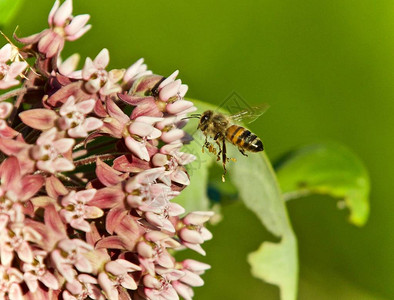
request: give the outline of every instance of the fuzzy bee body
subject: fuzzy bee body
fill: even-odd
[[[236,146],[241,153],[246,156],[245,151],[254,152],[259,152],[264,150],[263,144],[260,138],[258,138],[255,134],[243,127],[234,123],[236,120],[240,121],[249,117],[253,121],[265,111],[268,107],[267,105],[257,109],[257,113],[253,115],[249,111],[244,111],[232,116],[227,116],[221,113],[208,110],[199,115],[198,116],[200,120],[198,126],[198,127],[206,137],[203,147],[216,154],[216,150],[212,144],[206,139],[209,137],[213,138],[219,148],[219,151],[217,155],[218,160],[220,160],[220,154],[222,154],[222,161],[224,170],[223,179],[226,172],[226,163],[228,159],[226,156],[226,140]]]

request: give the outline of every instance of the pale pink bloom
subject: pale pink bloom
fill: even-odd
[[[88,14],[80,15],[73,17],[72,14],[72,0],[65,0],[61,6],[59,0],[56,0],[48,16],[48,21],[50,28],[44,30],[40,33],[27,37],[17,39],[21,42],[27,44],[33,44],[38,43],[38,50],[49,58],[55,56],[63,49],[65,41],[73,41],[79,38],[91,28],[91,25],[86,25],[90,17]]]
[[[144,265],[145,271],[152,275],[154,274],[155,270],[155,265],[159,265],[165,268],[173,269],[175,265],[175,259],[171,256],[167,250],[167,248],[177,249],[181,246],[176,240],[172,238],[167,235],[163,235],[158,241],[156,236],[153,241],[150,235],[145,235],[146,241],[142,241],[137,244],[137,251],[140,257],[139,258],[140,262]]]
[[[88,252],[93,250],[93,246],[90,245],[83,241],[79,239],[64,239],[59,242],[56,249],[51,253],[51,259],[57,269],[67,282],[73,282],[75,278],[75,274],[74,267],[81,272],[88,273],[92,272],[92,266],[90,262],[84,254]]]
[[[73,300],[88,299],[93,299],[104,300],[105,298],[97,286],[98,282],[96,278],[92,276],[85,274],[79,274],[73,282],[67,282],[66,285],[67,290],[65,290],[62,294],[64,300]]]
[[[23,279],[23,275],[20,271],[15,268],[7,267],[3,265],[0,265],[0,299],[20,300],[24,299],[22,291],[20,284],[22,283]]]
[[[23,211],[23,207],[21,203],[15,203],[11,200],[5,197],[5,195],[4,191],[0,188],[0,194],[2,199],[0,201],[0,235],[2,231],[6,232],[6,227],[9,222],[16,222],[20,219],[22,219],[23,221],[24,216],[22,212]]]
[[[0,249],[1,263],[4,265],[10,265],[10,264],[14,257],[14,251],[18,256],[18,258],[24,262],[29,263],[33,262],[33,252],[29,242],[37,242],[41,240],[41,235],[29,226],[26,226],[23,222],[24,216],[22,213],[21,219],[23,220],[18,220],[18,222],[9,223],[6,229],[0,232]]]
[[[57,63],[59,73],[70,78],[75,79],[82,79],[82,70],[76,70],[77,67],[80,59],[80,55],[77,53],[75,53],[63,61],[60,57],[58,58]]]
[[[204,273],[207,270],[211,268],[211,266],[205,263],[200,262],[192,259],[186,259],[181,263],[183,268],[185,269],[193,272],[200,275]]]
[[[203,286],[204,282],[200,276],[207,270],[211,268],[211,266],[195,260],[191,259],[186,259],[181,263],[177,263],[182,266],[181,270],[186,274],[177,281],[172,281],[172,285],[181,297],[188,299],[192,299],[193,295],[194,295],[192,287]]]
[[[89,132],[95,130],[99,128],[103,125],[102,121],[94,117],[86,117],[86,115],[93,111],[95,104],[95,100],[93,99],[86,100],[76,103],[74,96],[70,96],[67,100],[62,106],[59,111],[61,117],[58,121],[58,125],[61,130],[66,130],[69,136],[75,138],[87,137]]]
[[[163,201],[168,201],[168,199],[172,198],[178,194],[178,192],[172,191],[168,186],[161,183],[156,183],[156,180],[164,174],[164,170],[163,166],[158,168],[154,168],[143,171],[128,180],[125,186],[125,189],[128,194],[127,199],[128,204],[132,207],[137,208],[143,208],[142,206],[153,209],[154,207],[162,205]]]
[[[21,132],[9,127],[7,118],[12,115],[13,103],[0,102],[0,149],[4,156],[0,169],[0,299],[61,299],[70,300],[95,299],[177,300],[181,297],[187,300],[193,297],[193,287],[204,284],[201,276],[210,266],[193,260],[175,261],[174,252],[187,247],[205,255],[201,244],[212,237],[205,224],[213,214],[209,212],[195,212],[182,217],[186,210],[181,205],[171,202],[191,182],[184,166],[194,160],[195,156],[180,150],[189,137],[182,129],[187,123],[187,113],[195,110],[193,103],[184,99],[188,87],[177,78],[178,70],[166,78],[151,73],[142,58],[125,70],[107,70],[110,58],[108,50],[104,49],[93,59],[87,58],[82,69],[78,70],[79,55],[75,54],[61,62],[60,54],[66,40],[74,40],[89,30],[89,15],[72,16],[72,0],[56,1],[48,17],[49,29],[20,40],[26,46],[20,49],[8,44],[0,50],[0,84],[5,82],[7,87],[17,83],[20,75],[25,87],[13,101],[29,103],[18,108],[18,116],[24,125]],[[30,57],[35,68],[25,74],[26,64],[19,63],[19,57]]]
[[[172,103],[167,104],[166,109],[167,112],[173,115],[180,116],[183,118],[187,114],[195,111],[198,109],[194,106],[193,102],[181,99],[179,99],[179,100]]]
[[[194,293],[193,289],[189,286],[179,281],[174,281],[173,280],[172,285],[176,291],[180,296],[186,300],[192,300]]]
[[[167,101],[171,99],[175,100],[179,99],[183,99],[183,98],[186,93],[188,89],[188,86],[182,83],[180,79],[175,79],[179,73],[178,69],[177,71],[174,72],[168,77],[160,83],[159,88],[159,98],[163,101]]]
[[[73,228],[87,232],[91,230],[89,223],[84,219],[93,219],[101,217],[104,213],[100,208],[93,206],[89,206],[89,202],[93,199],[96,193],[96,189],[89,189],[76,192],[72,191],[62,199],[61,203],[64,208],[60,212],[60,214],[65,221],[70,224]]]
[[[122,259],[118,259],[107,263],[104,268],[105,272],[100,272],[98,276],[98,283],[105,293],[107,298],[112,300],[116,300],[120,297],[119,293],[122,291],[121,286],[125,289],[132,290],[137,290],[137,285],[133,277],[128,274],[129,273],[142,270],[139,266],[132,263],[126,260]]]
[[[208,221],[214,214],[214,212],[208,211],[197,211],[188,214],[184,218],[179,221],[182,222],[177,224],[176,228],[182,228],[178,231],[178,235],[181,240],[181,244],[205,256],[205,252],[202,248],[200,244],[212,238],[212,234],[208,229],[204,227],[204,223]],[[183,223],[183,227],[179,225]]]
[[[141,116],[135,119],[130,125],[128,129],[131,135],[125,138],[126,145],[131,152],[141,159],[146,161],[150,161],[150,157],[148,151],[146,147],[146,143],[151,140],[154,140],[160,137],[162,133],[161,131],[153,126],[153,124],[163,119],[162,118]]]
[[[185,211],[183,207],[176,203],[173,203],[168,200],[178,194],[169,187],[165,185],[161,184],[155,184],[160,185],[161,191],[159,195],[149,201],[145,201],[145,202],[137,208],[145,213],[144,214],[145,219],[151,224],[164,231],[174,233],[175,229],[172,223],[169,219],[170,217],[177,216],[184,213]]]
[[[1,62],[5,62],[9,61],[12,62],[19,61],[20,59],[20,55],[18,47],[10,43],[6,43],[0,50],[0,60]]]
[[[44,178],[40,175],[23,175],[21,169],[20,163],[16,157],[11,156],[2,162],[0,166],[1,185],[0,186],[0,194],[4,200],[9,200],[13,202],[24,202],[29,199],[37,193],[40,189],[44,183]]]
[[[108,50],[104,48],[96,57],[93,61],[88,57],[82,70],[82,77],[85,81],[85,87],[88,92],[92,94],[98,92],[102,95],[108,95],[112,93],[121,92],[121,87],[117,82],[121,80],[125,71],[116,69],[109,71],[109,72],[105,70],[109,62],[109,54]]]
[[[144,76],[153,74],[152,73],[152,71],[148,70],[147,71],[147,66],[148,65],[144,64],[144,60],[145,59],[141,58],[140,59],[130,66],[126,71],[123,77],[123,81],[129,89],[131,85],[136,79],[137,79]]]
[[[181,142],[182,138],[184,138],[186,134],[182,129],[173,127],[172,129],[163,131],[161,136],[161,140],[166,143],[174,143]]]
[[[31,292],[35,292],[38,287],[38,281],[42,282],[45,286],[56,291],[59,287],[59,283],[56,277],[48,270],[45,262],[44,261],[48,253],[44,251],[40,251],[36,250],[38,251],[34,251],[34,260],[30,263],[24,263],[22,267],[24,280],[28,287]]]
[[[183,267],[178,267],[178,269],[184,272],[184,276],[182,276],[179,280],[171,282],[173,286],[179,295],[185,299],[192,299],[193,295],[194,295],[192,287],[203,286],[204,282],[200,276],[207,270],[210,269],[210,265],[196,261],[191,259],[187,259],[181,263],[177,263]]]
[[[183,219],[183,223],[186,225],[194,225],[203,226],[204,224],[205,223],[210,220],[210,219],[214,214],[214,212],[212,211],[195,211],[186,215]]]
[[[158,153],[153,156],[152,162],[154,166],[161,167],[165,167],[165,176],[168,176],[170,180],[179,183],[183,185],[190,185],[190,180],[188,175],[182,166],[194,161],[196,157],[193,155],[188,153],[182,152],[176,150],[169,153],[166,151],[167,148],[162,147],[160,151],[164,153]]]
[[[144,292],[148,298],[148,299],[153,300],[178,300],[179,297],[176,291],[172,285],[172,282],[178,280],[184,276],[184,272],[174,269],[156,268],[158,275],[154,276],[148,274],[143,277],[143,282],[145,287]]]
[[[5,45],[0,49],[0,89],[7,89],[20,83],[16,78],[17,76],[21,75],[23,71],[27,68],[28,64],[23,61],[19,61],[15,60],[17,56],[13,52],[13,46],[9,43]]]
[[[75,168],[73,163],[62,155],[71,150],[71,149],[75,142],[74,139],[68,138],[63,138],[57,139],[57,131],[55,127],[50,130],[43,132],[37,140],[35,145],[31,150],[32,158],[38,162],[36,164],[38,169],[52,173],[67,171],[71,171]]]
[[[36,194],[40,189],[44,183],[43,177],[39,175],[22,175],[20,165],[18,159],[14,157],[10,157],[3,161],[0,167],[1,184],[0,187],[0,232],[4,231],[9,221],[14,222],[23,222],[24,218],[22,204]]]

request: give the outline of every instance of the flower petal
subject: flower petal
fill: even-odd
[[[6,61],[10,60],[12,52],[12,45],[8,43],[7,42],[0,50],[0,62],[8,62]]]
[[[139,158],[146,161],[150,161],[150,157],[145,145],[144,144],[137,141],[131,137],[126,137],[125,142],[127,148]]]
[[[96,57],[93,62],[97,69],[105,69],[109,62],[109,53],[108,49],[105,48],[100,51],[100,52]]]
[[[161,89],[159,93],[159,96],[161,100],[166,101],[170,98],[176,96],[178,92],[181,85],[181,80],[178,79],[178,80],[172,82],[168,84]]]
[[[49,25],[52,25],[53,23],[53,18],[60,5],[60,1],[58,0],[56,0],[53,6],[52,7],[50,12],[48,16],[48,21]]]
[[[62,27],[64,26],[67,19],[71,17],[73,7],[72,6],[72,0],[66,0],[56,11],[53,18],[53,23],[57,26]]]
[[[65,28],[65,31],[67,35],[73,35],[77,33],[78,31],[82,29],[89,20],[90,19],[90,15],[88,14],[81,14],[83,15],[79,15],[73,18],[69,25],[68,24]]]
[[[173,73],[160,83],[159,88],[160,89],[167,85],[168,84],[174,81],[178,74],[179,74],[179,70],[174,71]]]

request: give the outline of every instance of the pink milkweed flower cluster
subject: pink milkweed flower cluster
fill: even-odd
[[[182,130],[187,114],[195,110],[193,103],[184,99],[188,87],[177,78],[178,70],[166,78],[152,73],[141,59],[126,69],[109,69],[109,51],[103,48],[94,59],[87,58],[81,70],[77,70],[79,55],[75,54],[64,60],[59,57],[66,41],[74,41],[90,29],[89,15],[72,16],[72,0],[62,2],[56,1],[48,17],[49,28],[27,38],[15,38],[24,45],[20,48],[8,43],[0,49],[0,90],[19,85],[16,89],[0,95],[0,299],[149,299],[153,300],[192,299],[194,287],[203,285],[202,274],[211,266],[191,259],[177,261],[173,254],[178,250],[188,248],[205,255],[201,244],[213,237],[205,225],[213,213],[208,211],[186,212],[184,208],[174,201],[191,182],[185,166],[196,158],[180,149],[191,138]],[[29,66],[26,60],[34,62]]]

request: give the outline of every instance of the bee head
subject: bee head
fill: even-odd
[[[213,115],[213,111],[209,110],[207,110],[201,115],[198,127],[198,129],[201,129],[202,131],[206,130],[211,119]]]

